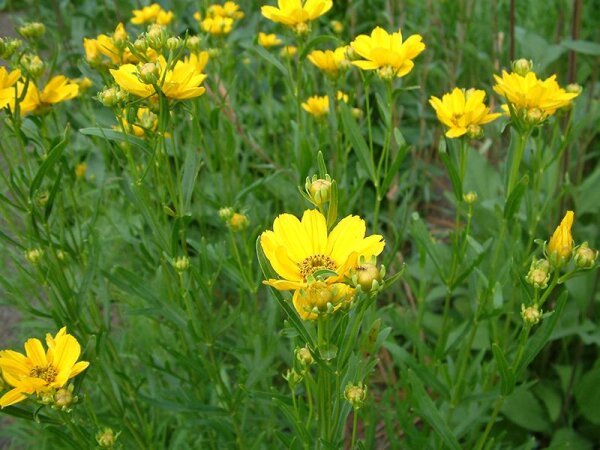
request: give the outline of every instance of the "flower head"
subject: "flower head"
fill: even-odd
[[[329,96],[310,96],[306,101],[301,104],[302,108],[316,118],[321,118],[329,113]]]
[[[556,74],[544,80],[539,79],[535,73],[531,71],[521,74],[502,71],[502,76],[494,75],[496,83],[493,88],[495,92],[505,98],[519,118],[526,120],[530,123],[536,124],[540,123],[550,116],[554,115],[558,109],[569,105],[578,94],[577,92],[568,92],[561,88],[556,81]],[[510,110],[509,105],[503,105],[503,110],[508,114]]]
[[[318,50],[313,51],[307,56],[310,62],[328,75],[334,77],[338,76],[341,71],[346,69],[351,65],[347,57],[347,52],[348,46],[342,46],[333,51],[331,50],[322,51]]]
[[[167,61],[161,56],[157,60],[158,72],[156,87],[157,85],[167,98],[183,100],[199,96],[205,92],[205,88],[200,85],[207,76],[198,70],[199,64],[197,55],[191,55],[188,60],[177,61],[172,68],[167,68]],[[145,83],[140,80],[138,67],[131,64],[125,64],[116,69],[111,69],[110,73],[121,88],[135,95],[142,97],[149,97],[156,93],[155,85]]]
[[[342,283],[329,283],[322,281],[312,280],[307,283],[306,287],[295,290],[293,297],[293,304],[300,317],[305,320],[315,320],[321,315],[328,314],[335,311],[352,300],[354,293],[354,289],[346,284]]]
[[[234,21],[232,18],[219,16],[215,16],[213,17],[207,17],[203,19],[200,23],[202,30],[210,34],[217,36],[221,36],[231,33]]]
[[[276,34],[267,34],[263,32],[259,32],[258,37],[258,42],[262,47],[267,48],[273,47],[281,44],[282,42],[277,36]]]
[[[16,100],[22,96],[24,88],[26,90],[25,95],[19,104],[20,114],[25,115],[29,113],[34,113],[41,112],[46,108],[54,104],[69,100],[75,98],[79,92],[79,85],[63,75],[57,75],[48,81],[44,88],[40,91],[33,80],[28,83],[17,82],[16,89],[11,89],[10,96],[7,102],[5,97],[3,101],[2,91],[0,91],[0,106],[4,101],[14,112],[16,105]]]
[[[484,104],[485,92],[482,90],[471,89],[467,90],[456,88],[450,93],[444,94],[441,100],[433,95],[430,99],[429,102],[436,112],[438,120],[449,128],[445,135],[450,138],[456,138],[466,134],[473,136],[479,130],[481,125],[491,122],[501,115],[498,113],[490,113],[490,109]]]
[[[574,219],[574,215],[573,211],[567,211],[559,226],[555,230],[548,243],[546,249],[550,261],[554,266],[559,267],[565,264],[571,259],[574,243],[571,230]]]
[[[14,388],[0,398],[0,407],[2,408],[18,403],[34,393],[43,395],[63,387],[69,379],[73,378],[88,367],[89,363],[85,361],[76,362],[80,358],[81,348],[76,338],[66,332],[65,326],[53,338],[50,334],[46,334],[46,343],[48,348],[45,352],[40,340],[32,338],[25,342],[25,355],[15,351],[9,350],[0,351],[0,368],[5,381]]]
[[[273,22],[280,23],[293,29],[300,34],[306,33],[309,29],[309,23],[327,12],[331,9],[333,4],[332,0],[278,0],[278,7],[266,5],[261,7],[261,11],[262,15]]]
[[[16,70],[9,72],[3,67],[0,67],[0,109],[1,109],[10,104],[15,97],[15,90],[13,86],[16,84],[21,75],[20,70]]]
[[[300,220],[291,214],[281,214],[275,219],[272,230],[264,231],[260,238],[261,247],[274,270],[282,279],[268,279],[265,283],[279,290],[294,290],[306,288],[308,280],[318,272],[325,271],[333,276],[326,279],[329,284],[342,281],[357,264],[360,257],[368,258],[381,254],[385,244],[381,235],[372,235],[365,238],[366,226],[364,220],[357,216],[346,216],[328,234],[325,216],[316,210],[306,210]]]
[[[139,10],[133,10],[132,13],[134,17],[131,19],[131,23],[139,25],[143,24],[152,23],[156,23],[160,25],[168,25],[172,20],[174,16],[172,11],[164,11],[158,3],[154,3]]]
[[[408,74],[414,66],[413,60],[425,49],[425,45],[422,41],[422,37],[417,34],[411,36],[407,39],[403,40],[401,29],[397,32],[390,34],[380,27],[376,27],[372,32],[370,36],[364,35],[359,35],[351,44],[352,49],[360,56],[365,59],[352,61],[353,64],[364,70],[377,70],[382,78],[387,79],[391,79],[395,77],[402,77]]]
[[[234,20],[238,20],[244,18],[244,12],[240,10],[240,6],[233,1],[226,1],[223,5],[217,4],[212,4],[207,8],[207,14],[212,17],[218,16],[226,18],[230,18]]]

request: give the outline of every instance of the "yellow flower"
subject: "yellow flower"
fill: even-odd
[[[215,4],[210,5],[207,10],[207,14],[212,17],[216,17],[217,16],[230,18],[234,20],[238,20],[244,17],[244,12],[240,10],[239,5],[232,1],[226,1],[223,5]]]
[[[267,48],[273,47],[281,44],[282,42],[277,36],[276,34],[267,34],[263,32],[259,32],[258,37],[258,42],[262,47]]]
[[[21,115],[39,111],[48,106],[75,98],[79,92],[79,85],[62,75],[58,75],[50,79],[42,91],[40,91],[32,80],[27,85],[27,90],[23,99],[19,104],[20,111]],[[25,88],[25,83],[17,82],[16,97],[20,98]],[[14,111],[15,109],[15,92],[14,89],[7,105]],[[0,105],[2,102],[2,97],[0,94]]]
[[[455,88],[451,93],[444,94],[441,100],[433,95],[430,99],[429,102],[436,112],[438,120],[449,128],[445,135],[450,138],[456,138],[467,134],[471,137],[475,137],[480,134],[481,130],[480,126],[496,119],[501,114],[497,113],[490,113],[490,109],[484,104],[485,94],[483,90],[470,89],[466,90]]]
[[[526,120],[528,116],[537,123],[544,120],[555,113],[558,109],[569,105],[573,99],[579,95],[577,92],[567,92],[559,86],[554,75],[544,80],[539,79],[534,72],[528,72],[524,75],[502,71],[502,77],[494,75],[496,84],[493,88],[495,92],[504,97],[512,106],[517,114]],[[503,105],[503,109],[509,114],[509,109],[507,105]]]
[[[155,3],[145,7],[140,10],[133,10],[132,13],[135,16],[131,19],[131,23],[139,25],[149,23],[157,23],[160,25],[168,25],[172,20],[174,16],[172,12],[163,10],[159,4]]]
[[[298,50],[296,46],[286,46],[282,48],[280,53],[281,53],[282,56],[290,58],[297,54],[297,50]]]
[[[311,52],[308,56],[310,62],[328,75],[335,77],[339,75],[340,71],[349,67],[350,63],[347,57],[347,53],[348,46],[344,46],[338,48],[333,51],[329,50],[323,51],[316,50]]]
[[[4,67],[0,67],[0,109],[1,109],[8,105],[15,97],[15,90],[13,86],[16,84],[21,75],[20,69],[14,70],[9,73]]]
[[[222,36],[230,33],[233,26],[234,20],[228,17],[217,16],[213,17],[207,17],[201,21],[200,25],[202,30],[213,35],[218,36]]]
[[[380,76],[385,79],[391,79],[394,77],[402,77],[408,74],[414,66],[413,59],[419,55],[425,48],[425,44],[422,41],[422,37],[417,34],[411,36],[404,41],[400,29],[397,33],[388,34],[382,27],[377,27],[372,31],[371,36],[363,35],[359,35],[351,44],[352,49],[359,55],[365,59],[352,61],[353,64],[364,70],[378,70]]]
[[[124,110],[121,118],[121,125],[125,132],[130,133],[138,137],[143,137],[146,130],[156,131],[158,124],[158,117],[146,107],[140,107],[137,111],[136,116],[137,120],[135,124],[130,124],[127,120],[127,112]],[[121,127],[113,127],[120,131]]]
[[[553,265],[559,267],[563,265],[570,260],[573,250],[574,243],[571,231],[574,219],[574,215],[573,211],[567,211],[559,226],[555,230],[547,245],[546,250],[548,254],[548,257]]]
[[[85,177],[87,170],[87,165],[85,162],[81,162],[75,166],[75,176],[80,179]]]
[[[334,312],[344,304],[351,301],[355,290],[350,286],[343,283],[335,283],[331,284],[321,281],[308,282],[307,286],[295,291],[292,298],[293,304],[300,317],[305,320],[316,320],[320,313],[327,313],[330,306]]]
[[[182,100],[200,96],[205,92],[205,88],[200,86],[206,77],[206,75],[198,71],[198,66],[197,62],[192,60],[192,55],[188,61],[177,61],[173,68],[167,70],[167,63],[164,57],[160,56],[157,62],[159,71],[158,78],[158,85],[165,96],[169,98]],[[116,69],[111,69],[110,73],[121,88],[135,95],[142,97],[149,97],[156,93],[154,86],[150,84],[146,84],[139,80],[139,75],[138,68],[131,64],[125,64]]]
[[[198,73],[202,73],[208,62],[209,58],[209,51],[202,51],[197,53],[192,53],[187,57],[184,58],[184,62],[187,64],[191,64],[195,66]]]
[[[270,6],[266,5],[261,7],[261,12],[264,17],[274,22],[280,23],[292,28],[299,33],[304,33],[308,31],[309,23],[329,11],[333,4],[332,0],[278,0],[278,7]]]
[[[329,113],[329,100],[328,96],[313,96],[308,98],[306,102],[302,103],[302,108],[306,111],[312,115],[317,118],[321,118]]]
[[[326,280],[330,284],[342,281],[357,264],[360,256],[367,259],[380,254],[383,250],[385,244],[381,235],[372,235],[365,238],[366,226],[364,220],[357,216],[348,216],[343,219],[328,234],[325,216],[316,210],[306,210],[301,220],[290,214],[281,214],[275,219],[272,230],[264,231],[260,238],[261,247],[274,270],[282,279],[270,279],[263,282],[279,290],[294,290],[306,288],[308,281],[318,270],[328,270],[336,274]]]
[[[50,334],[46,334],[47,351],[45,351],[40,340],[33,338],[27,340],[24,346],[26,355],[10,350],[0,351],[0,368],[5,381],[14,388],[0,398],[0,408],[12,405],[26,399],[28,395],[47,393],[62,388],[68,380],[76,376],[88,367],[89,363],[85,361],[76,362],[80,358],[81,348],[76,338],[66,333],[66,327],[63,327],[53,338]]]

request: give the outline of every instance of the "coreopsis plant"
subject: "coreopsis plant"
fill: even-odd
[[[327,50],[323,51],[317,50],[311,52],[308,56],[308,60],[327,75],[333,78],[337,77],[350,66],[350,61],[348,60],[347,53],[349,46],[337,47],[335,50]]]
[[[359,35],[352,41],[350,45],[357,55],[363,59],[353,59],[352,64],[364,70],[376,70],[381,78],[389,80],[396,77],[400,78],[405,76],[413,69],[414,65],[413,59],[425,50],[425,45],[422,41],[422,37],[417,34],[410,36],[404,41],[401,30],[390,34],[381,27],[376,27],[371,33],[371,35]]]
[[[439,121],[448,127],[445,137],[452,138],[457,138],[466,134],[470,137],[479,137],[482,133],[481,125],[489,123],[493,121],[501,115],[498,113],[491,113],[490,108],[486,106],[484,102],[485,96],[485,91],[481,90],[473,89],[466,90],[458,88],[454,88],[452,92],[443,95],[441,101],[438,97],[432,96],[429,100],[430,105],[434,108]]]
[[[37,338],[31,338],[25,342],[25,354],[10,350],[0,350],[0,367],[4,380],[13,388],[0,397],[0,407],[4,408],[24,400],[35,393],[39,397],[51,395],[52,399],[57,391],[65,386],[70,379],[75,377],[89,366],[89,361],[78,361],[81,353],[81,347],[76,338],[66,332],[65,326],[54,336],[46,335],[47,350],[44,350],[42,343]]]

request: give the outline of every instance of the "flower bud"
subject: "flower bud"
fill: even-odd
[[[38,248],[34,249],[33,249],[26,251],[25,256],[28,261],[32,264],[37,265],[40,261],[44,253],[42,249]]]
[[[108,107],[112,107],[117,105],[124,100],[124,95],[118,87],[109,87],[111,88],[106,88],[98,93],[98,99],[104,106]]]
[[[21,65],[24,71],[28,74],[33,78],[39,78],[42,74],[45,68],[45,65],[38,55],[30,54],[25,54],[21,60]]]
[[[186,256],[183,256],[175,258],[172,264],[176,271],[180,273],[184,272],[189,268],[190,262],[188,257]]]
[[[166,46],[168,50],[174,51],[178,49],[182,44],[182,40],[178,37],[169,37],[166,42]]]
[[[478,139],[482,137],[484,135],[482,127],[478,125],[472,124],[468,126],[467,131],[467,137],[471,139]]]
[[[288,369],[284,375],[283,374],[283,378],[287,381],[289,385],[292,390],[302,381],[303,377],[302,375],[298,373],[295,369]]]
[[[395,76],[397,71],[393,67],[388,65],[389,66],[385,66],[378,69],[378,73],[381,79],[384,80],[388,81],[393,80]]]
[[[23,37],[28,40],[36,40],[40,38],[45,33],[46,29],[44,24],[39,22],[30,22],[25,24],[18,28],[18,33]]]
[[[155,24],[150,25],[146,34],[146,39],[150,47],[156,50],[160,50],[164,46],[167,39],[167,31],[165,26]]]
[[[234,213],[233,209],[230,207],[222,207],[224,208],[219,209],[218,213],[220,218],[225,222],[229,222]]]
[[[82,77],[84,78],[77,78],[72,81],[77,84],[79,88],[79,93],[85,92],[86,91],[93,86],[93,83],[91,79],[87,77]]]
[[[150,62],[144,64],[138,68],[139,80],[146,84],[152,84],[152,85],[157,83],[160,76],[160,70],[158,65],[154,63]]]
[[[550,278],[550,263],[545,259],[536,260],[534,259],[531,264],[529,271],[526,277],[526,281],[530,284],[537,289],[546,289]]]
[[[522,76],[524,76],[529,72],[531,71],[533,67],[533,63],[531,60],[527,60],[523,58],[517,60],[512,62],[512,71]]]
[[[17,39],[0,38],[0,58],[5,59],[9,59],[16,51],[22,44],[22,41]]]
[[[281,49],[280,53],[282,57],[291,58],[296,55],[297,51],[297,47],[295,46],[285,46]]]
[[[73,385],[71,384],[66,388],[62,388],[56,391],[54,395],[54,406],[60,409],[64,410],[68,410],[73,403],[77,401],[77,397],[73,397]]]
[[[310,31],[310,27],[308,23],[304,22],[301,22],[294,26],[294,31],[297,35],[302,36],[307,35]]]
[[[567,211],[559,226],[555,230],[549,241],[545,247],[545,251],[549,260],[553,267],[560,268],[569,262],[572,256],[574,243],[571,230],[574,219],[574,213],[571,211]]]
[[[574,93],[579,95],[582,91],[583,90],[582,86],[576,83],[572,83],[570,84],[569,84],[565,87],[565,91],[568,93]]]
[[[208,50],[209,58],[213,59],[218,58],[221,53],[221,49],[217,48],[209,48]]]
[[[377,290],[382,279],[382,277],[379,269],[376,265],[369,263],[365,263],[358,266],[354,269],[353,280],[357,286],[360,286],[363,292],[369,292],[373,290]]]
[[[247,216],[243,214],[239,213],[235,213],[229,218],[228,225],[231,230],[237,232],[241,231],[247,228],[249,224],[249,221]]]
[[[367,388],[364,384],[360,383],[355,384],[349,383],[346,387],[344,392],[344,396],[349,403],[354,407],[352,408],[358,409],[363,406],[367,393]]]
[[[525,119],[527,123],[534,126],[539,124],[545,120],[546,118],[546,114],[539,108],[533,108],[526,111]]]
[[[96,440],[99,446],[106,449],[112,449],[115,445],[116,441],[118,437],[118,434],[115,435],[114,431],[110,428],[107,427],[100,431],[96,435]]]
[[[526,324],[532,326],[536,324],[540,321],[542,317],[542,313],[538,306],[534,305],[529,307],[525,307],[524,303],[521,306],[521,315]]]
[[[575,250],[574,259],[576,267],[582,269],[588,269],[594,266],[598,255],[598,251],[590,248],[588,243],[584,242]]]
[[[190,52],[194,53],[198,53],[200,50],[201,43],[201,39],[197,36],[191,36],[187,39],[186,46]]]
[[[305,189],[308,195],[312,201],[316,206],[321,207],[330,200],[331,184],[331,178],[327,174],[325,179],[319,178],[315,175],[311,179],[307,177],[305,185]]]
[[[351,114],[356,120],[361,119],[363,115],[363,111],[359,108],[354,107],[352,108],[351,109]]]
[[[344,30],[344,26],[341,21],[335,20],[331,20],[330,23],[332,30],[337,34],[341,34]]]
[[[478,197],[477,193],[473,191],[466,192],[468,193],[463,194],[463,201],[468,204],[471,205],[476,202]]]
[[[295,354],[296,358],[300,363],[303,366],[309,366],[313,364],[314,363],[314,359],[310,351],[307,347],[301,347],[303,348],[298,348],[295,350]]]
[[[148,48],[148,44],[147,40],[143,37],[138,37],[140,38],[137,38],[133,45],[137,51],[145,55]]]

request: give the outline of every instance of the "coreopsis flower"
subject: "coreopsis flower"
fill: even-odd
[[[192,98],[202,95],[205,91],[204,87],[200,86],[206,77],[206,75],[198,71],[198,63],[192,61],[190,55],[190,60],[186,61],[177,61],[172,68],[167,68],[167,63],[164,57],[159,56],[156,66],[158,69],[157,82],[154,84],[147,84],[141,81],[139,68],[131,64],[125,64],[116,69],[111,69],[110,73],[121,88],[130,93],[140,97],[148,97],[157,93],[155,86],[159,88],[167,98],[180,100]]]
[[[62,388],[72,378],[79,374],[89,366],[89,362],[83,361],[78,361],[82,349],[76,338],[66,332],[65,326],[53,337],[49,334],[46,335],[47,350],[45,351],[41,341],[35,338],[28,339],[25,343],[25,355],[15,351],[9,350],[0,351],[0,367],[4,379],[13,389],[3,395],[0,399],[0,407],[3,408],[19,402],[25,399],[30,395],[35,394],[43,396]]]
[[[261,6],[261,11],[262,15],[273,22],[280,23],[293,29],[299,34],[304,34],[308,32],[310,22],[316,19],[330,10],[333,4],[332,0],[278,0],[278,7],[267,5]]]
[[[411,36],[407,39],[403,40],[401,29],[397,32],[390,34],[380,27],[376,27],[372,32],[370,36],[364,35],[360,35],[350,44],[355,53],[365,59],[357,59],[351,63],[364,70],[377,70],[380,76],[384,79],[391,79],[395,77],[402,77],[408,74],[414,66],[413,60],[425,49],[425,45],[422,41],[422,37],[417,34]]]
[[[369,258],[379,255],[383,250],[385,244],[381,235],[372,235],[365,238],[366,228],[365,221],[357,216],[348,216],[343,219],[328,233],[325,216],[316,210],[306,210],[301,220],[290,214],[281,214],[274,220],[273,229],[262,233],[260,239],[262,249],[274,270],[283,279],[270,279],[263,282],[279,290],[296,290],[306,288],[309,280],[317,271],[326,270],[333,275],[325,280],[330,284],[341,282],[357,264],[360,257]]]
[[[329,96],[310,96],[306,101],[301,104],[302,108],[316,118],[321,118],[329,113]]]
[[[211,4],[207,9],[207,15],[214,17],[217,16],[230,18],[234,20],[238,20],[244,18],[244,12],[240,10],[240,6],[232,1],[226,1],[223,5],[215,4]]]
[[[21,71],[17,69],[9,72],[3,67],[0,67],[0,109],[1,109],[10,104],[12,99],[13,101],[16,95],[14,87],[21,75]]]
[[[27,85],[18,81],[16,92],[14,90],[8,104],[11,110],[15,110],[16,99],[22,97],[23,89],[27,88],[24,98],[19,103],[19,107],[21,115],[43,111],[48,106],[75,98],[79,92],[79,85],[62,75],[57,75],[48,81],[44,88],[40,91],[34,82],[30,81]]]
[[[521,315],[524,321],[528,326],[532,326],[536,324],[541,320],[542,316],[542,312],[539,307],[535,305],[527,307],[523,304],[521,306]]]
[[[313,51],[307,56],[310,62],[331,77],[337,77],[340,73],[342,71],[346,69],[350,66],[350,62],[347,57],[347,52],[348,46],[344,46],[337,48],[333,51],[329,50],[322,51],[318,50]]]
[[[557,267],[561,267],[571,259],[574,243],[571,231],[574,219],[574,215],[573,211],[567,211],[559,226],[556,229],[550,239],[546,247],[546,251],[549,259],[553,266]]]
[[[216,16],[212,17],[207,17],[203,19],[200,23],[202,30],[206,32],[215,36],[223,36],[228,34],[232,31],[234,20],[228,17]]]
[[[510,73],[502,70],[502,77],[494,75],[496,83],[493,88],[495,92],[506,99],[519,119],[523,120],[532,125],[538,124],[555,114],[557,110],[571,104],[572,100],[580,94],[576,92],[568,92],[561,88],[556,81],[556,74],[544,80],[539,79],[533,71],[529,71],[522,75],[516,72]],[[503,110],[510,115],[510,109],[508,105],[502,105]]]
[[[172,11],[164,11],[158,3],[154,3],[139,10],[133,10],[132,13],[134,17],[131,19],[131,23],[139,25],[143,24],[152,23],[156,23],[160,25],[168,25],[172,20],[174,16]]]
[[[277,36],[276,34],[267,34],[263,32],[259,32],[258,37],[258,44],[265,48],[268,48],[280,45],[282,42]]]
[[[470,89],[466,90],[455,88],[451,93],[444,94],[441,100],[433,95],[430,99],[429,102],[436,112],[437,117],[440,122],[449,128],[445,135],[449,138],[457,138],[466,134],[470,137],[478,137],[481,133],[481,125],[491,122],[501,115],[498,113],[490,113],[490,109],[484,104],[485,94],[483,90]]]

